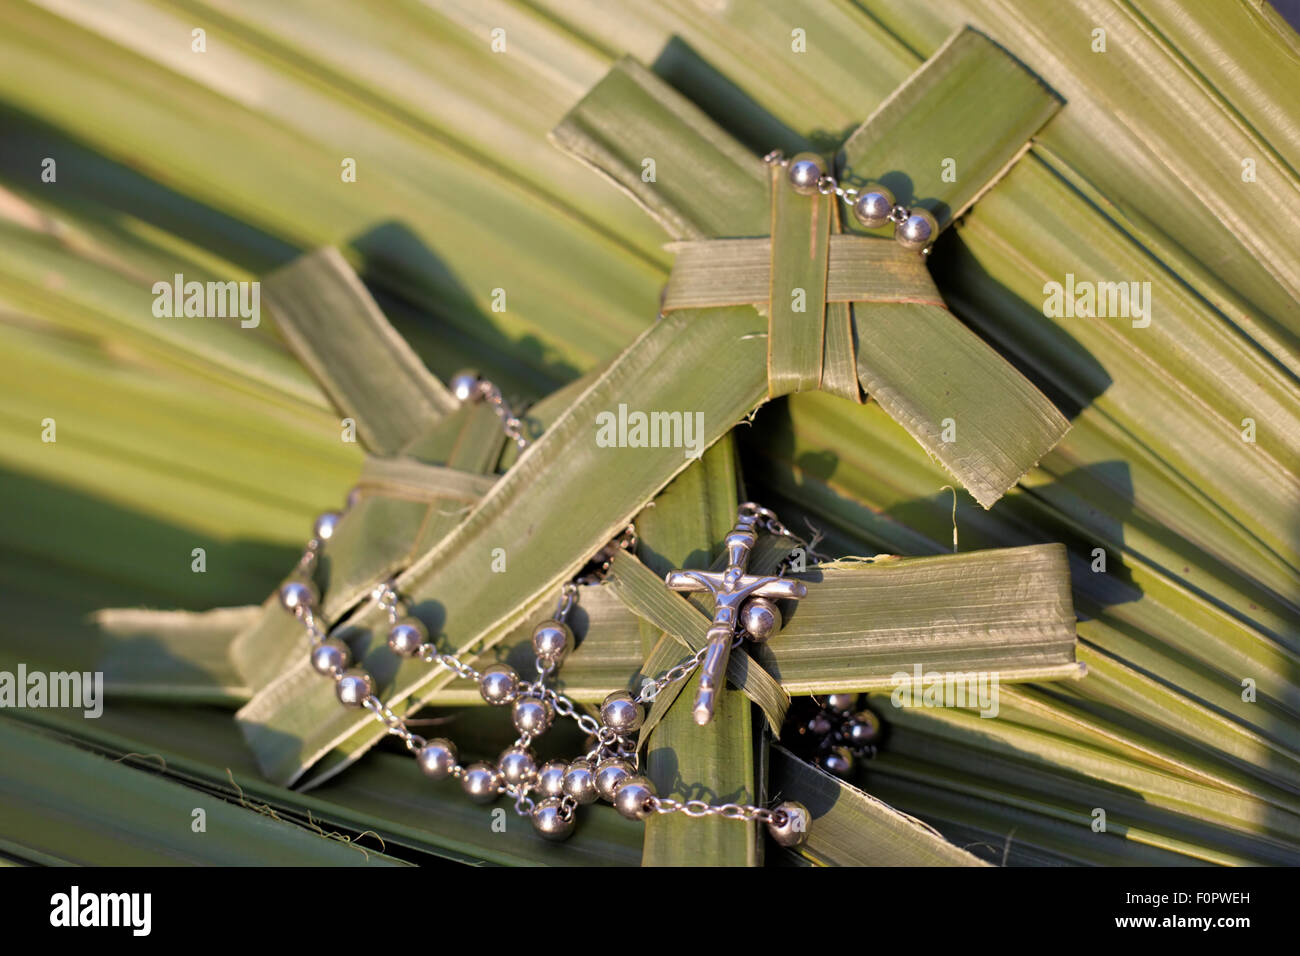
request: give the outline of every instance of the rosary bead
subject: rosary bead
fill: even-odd
[[[596,775],[590,761],[581,758],[573,761],[569,764],[564,776],[563,787],[565,794],[581,805],[591,804],[598,799],[599,793],[596,787]]]
[[[834,775],[842,778],[847,776],[852,771],[854,763],[851,753],[844,748],[836,748],[829,753],[825,755],[818,761],[822,768]]]
[[[315,585],[309,581],[295,580],[284,582],[279,591],[279,597],[282,607],[291,612],[296,613],[301,609],[314,609],[318,603],[319,595]]]
[[[617,788],[622,782],[635,775],[635,770],[631,763],[621,758],[606,758],[600,762],[595,772],[595,787],[597,792],[603,799],[612,802]]]
[[[553,719],[554,711],[551,703],[541,697],[522,697],[515,701],[512,716],[514,724],[519,732],[536,736],[546,731],[550,726]]]
[[[867,228],[877,228],[889,223],[895,200],[891,191],[881,185],[872,185],[860,191],[851,209],[858,222]]]
[[[328,638],[312,649],[310,658],[313,668],[321,674],[332,674],[340,672],[347,668],[351,661],[351,653],[349,647],[343,642],[336,638]]]
[[[531,820],[536,831],[545,839],[558,842],[567,839],[573,831],[576,823],[576,816],[571,807],[565,805],[562,798],[552,796],[541,800],[532,811]]]
[[[808,810],[800,803],[793,801],[786,801],[774,808],[775,819],[767,823],[769,833],[777,844],[784,847],[793,847],[801,845],[807,840],[810,818]]]
[[[410,656],[415,655],[428,639],[427,629],[422,622],[414,618],[407,618],[400,621],[390,629],[387,644],[397,654],[403,656]]]
[[[518,694],[519,677],[512,667],[500,662],[489,667],[482,672],[479,679],[480,692],[485,701],[493,705],[504,705],[513,701]]]
[[[939,232],[937,222],[932,214],[921,208],[911,209],[907,218],[896,226],[895,238],[901,245],[910,250],[920,251],[931,244]]]
[[[563,760],[552,760],[542,765],[538,771],[536,784],[539,792],[545,797],[564,797],[564,781],[568,766]]]
[[[480,377],[477,373],[471,370],[465,370],[454,374],[449,383],[449,389],[457,400],[463,403],[468,401],[477,396]]]
[[[476,803],[485,804],[494,802],[499,795],[502,784],[502,774],[495,768],[486,762],[477,762],[467,767],[462,777],[462,787],[469,799]]]
[[[416,758],[421,769],[426,775],[435,780],[441,780],[449,777],[458,760],[457,748],[452,741],[442,738],[437,738],[427,742],[417,753]]]
[[[573,648],[574,638],[571,630],[564,621],[550,620],[538,625],[532,635],[533,647],[537,657],[544,663],[558,666]]]
[[[345,500],[345,511],[349,511],[356,507],[360,501],[362,496],[361,489],[359,486],[355,486],[349,490]]]
[[[780,630],[782,623],[782,617],[776,604],[766,598],[756,597],[747,601],[742,608],[740,615],[741,624],[752,640],[758,643],[764,643]]]
[[[513,785],[520,785],[530,780],[535,776],[537,769],[535,757],[529,748],[521,746],[512,746],[503,751],[498,759],[497,764],[506,783]]]
[[[845,744],[854,749],[860,749],[875,743],[880,733],[880,720],[872,711],[863,711],[854,715],[841,729],[841,735]]]
[[[336,693],[339,701],[346,706],[360,707],[364,701],[373,694],[373,680],[368,673],[360,669],[351,669],[343,673],[336,685]]]
[[[806,152],[798,154],[791,158],[788,169],[789,181],[796,192],[802,195],[811,195],[816,193],[818,188],[818,182],[825,173],[825,166],[820,156],[813,153]]]
[[[857,694],[840,693],[840,694],[829,694],[826,699],[826,706],[830,709],[841,714],[848,714],[854,711],[857,705]]]
[[[631,694],[625,691],[615,691],[606,697],[601,706],[600,715],[602,722],[620,736],[630,735],[640,728],[644,719],[644,708],[634,700]]]
[[[633,776],[623,780],[615,789],[613,802],[616,809],[625,817],[635,820],[643,820],[654,812],[653,803],[656,794],[653,784],[647,778],[640,776]]]
[[[313,529],[314,537],[323,542],[331,539],[342,516],[339,512],[327,511],[317,516]]]
[[[830,719],[824,714],[819,713],[812,717],[806,725],[808,733],[817,738],[823,738],[829,735],[834,729]]]

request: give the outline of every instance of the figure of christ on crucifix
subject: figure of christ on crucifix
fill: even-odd
[[[708,724],[713,716],[717,691],[723,686],[731,646],[739,634],[760,642],[765,641],[780,628],[781,615],[773,601],[780,599],[799,599],[807,594],[805,583],[780,577],[747,575],[746,571],[751,551],[757,541],[756,527],[763,521],[772,519],[769,511],[751,503],[740,505],[737,523],[725,538],[728,567],[719,573],[684,570],[670,571],[665,578],[667,586],[676,591],[690,593],[710,592],[715,603],[712,623],[707,632],[708,643],[693,711],[696,724]]]

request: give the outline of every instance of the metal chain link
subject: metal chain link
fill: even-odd
[[[528,795],[532,787],[528,784],[521,785],[507,785],[502,789],[508,794],[512,793],[515,797],[515,810],[518,815],[525,817],[530,817],[537,804]]]
[[[674,666],[653,682],[647,681],[635,697],[636,702],[642,704],[652,703],[661,691],[671,685],[688,677],[695,669],[701,665],[708,652],[707,645],[693,655]],[[743,643],[744,637],[738,631],[732,643],[733,650]]]
[[[578,585],[571,580],[562,586],[561,593],[553,618],[558,621],[565,621],[568,615],[576,603],[578,594]]]
[[[294,569],[300,573],[307,574],[313,571],[323,544],[319,538],[313,537],[306,546],[303,553]]]
[[[385,726],[389,734],[402,738],[408,750],[413,753],[417,752],[427,744],[426,739],[411,732],[402,717],[394,712],[391,707],[372,694],[363,700],[362,707],[370,712],[379,722]]]
[[[794,537],[779,519],[772,510],[753,502],[744,502],[739,505],[738,510],[741,515],[752,515],[761,519],[759,526],[773,534],[779,536]]]
[[[523,422],[516,415],[505,399],[499,387],[484,378],[478,382],[477,389],[480,395],[491,407],[501,421],[505,433],[521,451],[527,448],[531,442],[523,433]]]
[[[730,803],[724,804],[711,804],[702,800],[678,801],[670,798],[654,797],[648,803],[653,812],[660,814],[681,813],[689,817],[698,818],[710,816],[718,816],[725,819],[771,823],[779,826],[784,823],[785,816],[784,812],[754,805]]]
[[[581,731],[589,735],[596,735],[602,726],[594,717],[579,710],[578,705],[570,698],[550,688],[544,688],[544,695],[551,703],[557,716],[573,719]]]
[[[313,647],[320,644],[325,639],[326,634],[320,626],[312,609],[308,607],[303,607],[296,610],[296,614],[303,622],[308,632]]]

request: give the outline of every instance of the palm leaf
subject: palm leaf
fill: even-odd
[[[571,844],[541,843],[512,815],[504,835],[363,728],[340,740],[309,773],[310,792],[264,779],[229,711],[298,659],[298,630],[264,601],[299,555],[314,514],[337,506],[360,474],[365,502],[326,569],[331,615],[354,625],[359,647],[377,643],[358,604],[369,574],[434,555],[447,561],[420,583],[428,600],[482,597],[483,615],[452,637],[484,660],[517,658],[555,583],[673,478],[695,488],[671,518],[639,521],[680,562],[704,567],[728,511],[665,455],[642,484],[593,469],[589,488],[547,489],[555,461],[527,489],[493,479],[517,456],[488,428],[456,416],[421,367],[440,378],[474,365],[529,409],[575,472],[592,466],[573,409],[625,397],[641,408],[701,408],[709,355],[755,350],[767,325],[703,264],[693,292],[727,293],[729,307],[671,311],[651,336],[685,338],[687,360],[673,369],[667,349],[629,374],[615,357],[652,325],[676,250],[660,248],[676,238],[769,233],[759,157],[771,148],[834,153],[869,117],[895,117],[897,135],[865,137],[868,166],[899,167],[951,225],[929,261],[933,284],[988,364],[1010,367],[1061,410],[1070,430],[989,512],[953,491],[946,471],[881,406],[804,393],[780,399],[736,433],[746,495],[833,555],[908,555],[870,565],[880,576],[979,561],[987,549],[1065,546],[1073,593],[1042,620],[1058,637],[1078,609],[1082,680],[1003,686],[999,716],[894,707],[873,697],[890,730],[881,756],[841,783],[767,745],[762,719],[729,721],[725,739],[688,739],[653,715],[682,762],[749,784],[760,799],[804,798],[820,821],[805,857],[767,848],[767,861],[1185,865],[1295,863],[1300,788],[1300,246],[1296,33],[1267,4],[1170,1],[460,2],[360,14],[344,1],[173,5],[145,0],[127,11],[52,1],[11,3],[0,13],[0,666],[92,669],[102,659],[120,694],[99,721],[24,711],[4,718],[0,854],[9,862],[637,863],[644,829],[607,811],[588,814]],[[421,381],[429,430],[391,408],[413,443],[369,459],[340,438],[341,395],[319,386],[268,323],[153,317],[151,284],[182,272],[188,280],[251,281],[323,246],[359,275],[352,321],[383,314],[420,359],[386,386]],[[685,646],[629,609],[611,586],[584,589],[585,639],[563,671],[571,693],[586,702],[681,657]],[[668,87],[717,152],[683,150],[662,135],[632,149],[616,107],[582,124],[571,111],[613,70],[621,99]],[[827,648],[797,631],[820,615],[813,603],[791,619],[791,632],[752,659],[798,693],[841,686],[834,671],[872,645],[839,634]],[[990,42],[1021,65],[1002,74],[1004,108],[977,96],[997,57],[934,79],[948,106],[928,124],[893,94],[956,34],[973,50]],[[1151,283],[1151,324],[1044,314],[1044,284],[1079,279]],[[550,521],[509,576],[455,567],[471,534],[464,508],[500,496],[493,534]],[[509,740],[465,683],[438,678],[411,690],[474,753],[489,757]],[[702,842],[713,860],[751,862],[758,847],[720,827]],[[121,841],[65,821],[94,819],[86,794],[128,794],[106,809]],[[766,393],[755,375],[748,406],[708,407],[712,442]],[[338,715],[307,693],[290,736]],[[236,837],[224,845],[188,829],[196,805]],[[322,341],[332,364],[371,353],[376,342]],[[656,828],[647,861],[689,862]],[[581,148],[618,186],[556,150]],[[365,543],[405,548],[403,559],[368,558]],[[452,463],[446,443],[457,432],[474,447]],[[287,317],[316,290],[300,285],[284,305]],[[187,38],[203,22],[209,50],[194,54]],[[937,163],[960,149],[955,183]],[[339,162],[357,160],[356,183],[342,183]],[[791,50],[791,30],[804,29],[809,53]],[[58,163],[57,184],[38,175],[47,157]],[[58,441],[41,441],[41,421],[54,418]],[[507,29],[508,55],[484,40]],[[1092,30],[1105,30],[1105,52],[1093,52]],[[1108,811],[1105,832],[1094,830],[1096,808]]]

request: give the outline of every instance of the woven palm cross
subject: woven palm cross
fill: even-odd
[[[989,507],[1061,439],[1069,423],[1038,389],[946,309],[921,256],[890,238],[865,233],[847,217],[854,234],[839,233],[839,199],[832,190],[800,195],[786,183],[786,171],[755,155],[659,78],[632,60],[623,60],[576,106],[552,134],[553,141],[624,188],[671,235],[677,260],[663,295],[662,312],[689,311],[707,322],[713,310],[751,306],[768,317],[768,397],[818,388],[857,402],[867,393],[958,479],[985,508]],[[844,142],[829,170],[842,186],[873,180],[891,181],[900,200],[922,193],[942,229],[973,204],[1019,157],[1031,136],[1060,105],[1044,86],[977,32],[960,31]],[[961,128],[929,129],[924,119],[944,97],[963,84],[986,91],[990,109],[971,112]],[[646,158],[660,157],[654,179],[642,176]],[[944,175],[945,157],[962,175]]]
[[[767,316],[767,397],[817,388],[859,403],[867,392],[987,508],[1060,440],[1069,423],[1035,387],[947,311],[915,246],[871,234],[841,234],[839,201],[859,194],[851,183],[910,175],[916,188],[933,191],[931,231],[949,224],[1015,162],[1031,136],[1060,106],[1050,92],[978,33],[961,30],[845,142],[815,188],[794,188],[794,168],[755,156],[686,100],[632,60],[620,61],[553,132],[553,141],[616,182],[671,234],[676,262],[661,299],[661,314],[692,310],[700,323],[710,321],[710,310],[754,307]],[[755,523],[743,514],[726,540],[729,567],[718,573],[676,570],[665,577],[672,590],[708,594],[714,603],[693,717],[700,725],[710,721],[736,635],[746,633],[736,618],[753,598],[805,596],[802,582],[745,574]],[[938,145],[968,172],[960,184],[931,176],[935,131],[925,129],[923,119],[955,83],[982,88],[1001,108],[971,114],[969,127],[953,131]],[[647,181],[643,157],[676,158],[676,166]],[[952,394],[979,397],[957,416],[945,414]],[[961,424],[960,442],[943,432]]]

